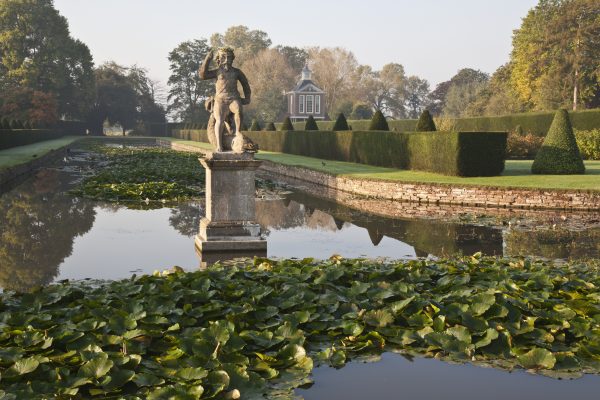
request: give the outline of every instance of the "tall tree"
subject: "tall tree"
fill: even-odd
[[[337,108],[339,102],[344,100],[345,96],[347,96],[351,87],[351,77],[353,73],[358,66],[358,63],[353,53],[345,49],[339,47],[331,48],[320,48],[316,47],[308,50],[309,56],[309,63],[313,73],[314,80],[325,92],[325,102],[328,113],[335,115]]]
[[[210,39],[210,43],[212,47],[231,47],[235,50],[236,64],[241,67],[247,61],[255,56],[261,51],[271,46],[272,43],[266,32],[258,30],[250,30],[247,26],[239,25],[239,26],[230,26],[224,34],[217,33],[213,34]]]
[[[209,49],[206,39],[187,41],[180,44],[169,53],[168,59],[170,63],[171,74],[168,80],[169,90],[167,111],[177,120],[188,122],[207,122],[208,116],[201,102],[212,94],[213,86],[210,81],[204,81],[199,78],[198,71]]]
[[[252,101],[249,106],[245,107],[245,111],[249,117],[254,117],[264,121],[275,121],[280,119],[285,112],[287,104],[283,92],[288,91],[294,86],[295,76],[294,70],[288,63],[285,57],[276,49],[265,49],[244,64],[244,72],[252,86]]]
[[[445,114],[454,117],[458,117],[464,115],[470,103],[474,101],[483,89],[485,89],[489,80],[489,75],[481,71],[468,68],[464,68],[460,70],[448,81],[443,82],[437,85],[435,90],[430,94],[428,108],[433,115]]]
[[[52,0],[3,0],[0,4],[0,88],[2,93],[21,87],[52,94],[57,99],[59,113],[67,117],[82,118],[93,100],[94,86],[93,61],[89,50],[86,45],[70,36],[67,22],[54,7]]]
[[[598,62],[600,58],[600,3],[596,0],[540,0],[537,6],[528,12],[520,28],[515,31],[513,38],[513,49],[511,55],[511,83],[522,102],[526,103],[531,109],[555,109],[565,105],[576,109],[579,102],[586,107],[600,107],[600,68]]]
[[[408,76],[406,83],[406,89],[405,106],[407,110],[407,117],[413,119],[418,118],[427,105],[429,90],[429,84],[427,80],[419,78],[418,76]]]
[[[305,50],[297,47],[287,46],[283,46],[279,45],[274,48],[283,56],[284,56],[287,62],[293,70],[295,75],[299,76],[302,70],[308,59],[308,52]]]

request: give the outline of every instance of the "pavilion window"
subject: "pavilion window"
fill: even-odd
[[[320,95],[316,95],[315,98],[315,114],[320,114],[321,112],[321,97]]]
[[[299,109],[299,113],[303,114],[305,111],[305,96],[303,95],[299,95],[299,104],[298,102]]]
[[[314,96],[312,95],[307,95],[306,98],[306,112],[307,114],[311,114],[314,112],[313,103]]]

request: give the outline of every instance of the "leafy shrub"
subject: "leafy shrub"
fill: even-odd
[[[2,120],[0,122],[0,127],[3,129],[11,129],[10,125],[10,121],[6,118],[2,118]]]
[[[514,130],[513,132],[517,135],[519,136],[523,136],[524,135],[524,131],[521,125],[517,125]]]
[[[21,129],[19,123],[19,121],[13,119],[13,120],[10,121],[10,129]]]
[[[343,113],[339,113],[338,115],[335,123],[332,130],[335,131],[341,131],[350,130],[346,119]]]
[[[276,131],[276,128],[274,123],[272,122],[270,122],[266,125],[265,130],[266,131]]]
[[[430,114],[428,110],[424,110],[421,115],[417,123],[416,127],[416,131],[421,132],[425,132],[436,131],[436,127],[431,115]]]
[[[575,133],[576,141],[582,156],[584,159],[595,160],[600,160],[600,129],[594,129],[592,130],[582,130],[584,131],[576,130]]]
[[[543,141],[543,138],[532,134],[523,135],[519,135],[516,133],[511,132],[508,136],[507,145],[507,158],[525,158],[530,159],[534,158],[542,145]]]
[[[356,103],[353,108],[351,116],[352,118],[357,120],[368,119],[372,118],[373,114],[372,108],[367,104],[363,103]]]
[[[537,174],[581,174],[585,173],[585,167],[582,160],[572,128],[567,110],[559,110],[556,114],[549,131],[532,165],[532,173]]]
[[[306,131],[317,131],[319,130],[315,120],[311,114],[306,121],[304,129]]]
[[[260,131],[261,129],[261,127],[257,119],[253,119],[250,127],[250,131]]]
[[[373,131],[389,131],[389,127],[387,122],[383,114],[380,110],[377,110],[373,116],[368,130]]]
[[[280,130],[283,131],[294,131],[294,128],[292,123],[289,117],[286,117]]]

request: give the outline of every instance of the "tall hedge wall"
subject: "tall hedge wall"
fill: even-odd
[[[85,130],[82,131],[71,126],[69,126],[63,129],[28,129],[6,130],[7,129],[0,130],[0,150],[6,149],[19,146],[31,144],[42,141],[57,139],[65,136],[69,136],[85,134]]]
[[[545,136],[548,131],[554,116],[555,112],[541,112],[539,113],[529,113],[515,114],[503,116],[491,117],[458,118],[453,120],[456,130],[461,131],[481,132],[496,131],[513,131],[519,124],[525,133],[531,132],[533,134],[539,136]],[[600,109],[595,109],[572,112],[569,113],[574,130],[590,130],[600,128]],[[406,120],[388,120],[389,129],[401,132],[412,132],[416,130],[417,119],[408,119]],[[363,131],[368,129],[371,120],[347,120],[353,131]],[[335,121],[319,121],[317,124],[320,130],[332,130]],[[304,122],[296,122],[293,127],[298,130],[303,130]],[[276,124],[277,128],[279,129],[280,124]]]
[[[499,175],[504,168],[507,134],[503,132],[418,132],[404,133],[389,131],[276,131],[272,132],[260,131],[243,132],[263,150],[294,154],[325,159],[345,161],[402,169],[412,169],[461,176],[490,176]],[[206,132],[194,130],[174,130],[174,136],[181,139],[208,142]]]

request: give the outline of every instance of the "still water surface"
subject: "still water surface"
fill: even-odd
[[[189,203],[149,210],[137,210],[118,205],[75,198],[66,193],[76,179],[69,172],[48,168],[0,197],[0,286],[5,289],[23,290],[64,279],[117,279],[178,265],[189,270],[198,269],[200,262],[194,250],[194,240],[203,211],[202,203]],[[445,255],[460,252],[468,255],[479,250],[491,255],[533,255],[551,257],[581,256],[599,258],[598,230],[568,232],[566,241],[551,236],[519,232],[504,228],[457,223],[439,220],[385,218],[361,212],[299,192],[293,192],[280,200],[257,200],[257,219],[268,238],[268,257],[311,257],[322,259],[337,253],[346,257],[387,257],[395,259]],[[307,399],[505,399],[563,399],[570,395],[594,399],[600,389],[600,378],[591,375],[575,381],[559,381],[520,372],[511,373],[467,365],[457,366],[435,360],[417,359],[411,362],[395,354],[384,354],[381,362],[371,364],[351,363],[341,370],[324,367],[314,370],[315,386],[297,392]]]

